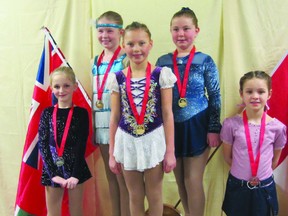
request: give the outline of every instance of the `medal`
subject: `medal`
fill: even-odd
[[[137,135],[141,135],[144,134],[145,130],[145,126],[143,125],[137,125],[136,129],[136,133]]]
[[[183,108],[187,106],[187,99],[185,98],[180,98],[178,101],[178,103],[179,107]]]
[[[259,185],[260,181],[258,177],[252,177],[249,181],[249,183],[251,186],[255,186]]]
[[[58,166],[56,167],[60,167],[64,165],[64,159],[61,157],[57,157],[55,164]]]
[[[104,103],[103,105],[102,98],[102,97],[104,90],[108,75],[113,64],[121,50],[121,48],[119,45],[118,47],[115,51],[111,59],[110,60],[104,75],[103,78],[102,83],[100,83],[100,78],[98,72],[96,77],[97,89],[97,99],[96,104],[95,104],[98,109],[103,109]],[[102,51],[102,52],[98,59],[97,64],[97,70],[98,71],[98,68],[102,61],[104,55],[104,51]]]
[[[131,88],[131,72],[132,74],[131,68],[132,67],[128,66],[126,82],[127,93],[128,99],[132,112],[137,124],[136,128],[133,129],[133,133],[137,135],[143,135],[145,132],[144,119],[146,111],[147,104],[149,96],[150,83],[151,77],[151,64],[148,62],[146,69],[146,80],[144,93],[141,110],[140,114],[138,113],[135,102],[134,101]]]
[[[180,98],[178,101],[178,103],[179,107],[183,108],[187,106],[186,92],[187,88],[187,83],[188,85],[190,67],[195,54],[196,49],[194,45],[190,52],[188,60],[185,67],[184,75],[182,83],[181,84],[181,79],[177,64],[177,58],[178,52],[177,48],[174,52],[173,57],[173,64],[174,74],[176,75],[177,79],[177,85]]]
[[[257,176],[258,169],[259,165],[261,152],[260,151],[263,143],[265,131],[266,121],[266,112],[263,112],[261,119],[260,133],[259,142],[259,148],[256,157],[256,159],[254,159],[254,157],[252,145],[249,128],[247,114],[245,109],[243,112],[243,121],[246,139],[247,144],[247,148],[250,162],[251,172],[253,177],[247,182],[247,187],[251,189],[255,188],[260,182],[259,178]],[[249,184],[252,186],[251,188],[249,185]]]
[[[55,161],[55,165],[58,167],[60,167],[64,165],[64,158],[62,157],[64,152],[65,147],[69,129],[71,124],[74,108],[73,104],[69,111],[64,130],[60,146],[59,148],[57,137],[57,118],[58,104],[56,104],[53,111],[52,118],[54,134],[55,144],[57,153],[57,157]]]
[[[103,109],[104,105],[102,101],[101,100],[97,100],[95,105],[97,105],[95,106],[99,109]]]

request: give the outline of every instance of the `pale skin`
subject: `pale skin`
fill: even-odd
[[[45,191],[47,210],[47,216],[61,216],[62,198],[63,200],[64,189],[67,188],[68,190],[70,216],[82,216],[82,210],[83,184],[78,185],[79,179],[72,177],[65,179],[59,176],[53,176],[52,181],[59,184],[62,188],[56,188],[48,186],[45,187]],[[72,99],[73,93],[78,87],[77,83],[72,81],[66,74],[60,72],[54,75],[53,76],[51,86],[52,91],[58,100],[58,108],[68,108],[72,106]]]
[[[111,171],[117,174],[123,172],[129,193],[130,203],[130,211],[132,216],[145,216],[144,201],[145,196],[147,197],[149,208],[149,216],[160,216],[163,212],[162,189],[163,174],[172,171],[176,165],[176,160],[174,154],[174,131],[173,124],[172,101],[172,89],[166,88],[168,89],[161,89],[161,99],[166,103],[162,103],[162,113],[166,144],[166,150],[163,162],[153,168],[145,170],[141,172],[134,170],[125,170],[123,166],[119,163],[117,163],[113,155],[115,139],[115,135],[121,115],[120,108],[120,96],[118,92],[113,92],[111,95],[111,104],[112,110],[111,110],[110,133],[110,151],[109,149],[110,157],[109,163]],[[146,76],[146,68],[148,63],[147,58],[149,52],[152,47],[153,42],[145,31],[141,29],[136,30],[131,30],[125,33],[123,46],[130,60],[130,65],[132,72],[132,78],[140,78]],[[127,69],[123,70],[125,75],[127,75]],[[155,66],[152,66],[152,71],[154,70]]]
[[[129,206],[129,197],[123,174],[119,173],[116,175],[110,170],[109,165],[109,145],[105,144],[99,144],[100,150],[103,159],[105,171],[108,183],[112,210],[112,216],[129,216],[130,214],[128,206]],[[114,54],[115,50],[117,49],[120,44],[120,40],[125,30],[111,27],[101,27],[97,29],[97,38],[102,47],[104,51],[103,62],[109,62]],[[110,20],[104,17],[98,20],[98,24],[118,24],[114,20]],[[117,57],[118,58],[124,54],[124,50],[122,48]]]
[[[264,111],[265,106],[268,100],[272,94],[272,90],[268,88],[266,81],[262,79],[257,78],[253,78],[246,81],[243,86],[243,90],[239,92],[244,104],[245,104],[248,120],[248,122],[255,124],[260,124],[262,115]],[[233,158],[232,149],[232,145],[227,143],[223,143],[223,151],[224,159],[229,166],[233,165],[232,164]],[[274,149],[273,153],[272,164],[273,171],[276,167],[281,153],[281,149]],[[266,124],[273,120],[270,116],[266,114]],[[240,115],[243,116],[243,112],[241,112]]]
[[[110,61],[115,51],[118,47],[120,44],[120,40],[123,34],[124,30],[122,29],[115,28],[111,27],[100,27],[98,28],[97,29],[97,38],[100,45],[104,48],[104,52],[103,61]],[[99,24],[117,24],[115,21],[107,19],[107,18],[104,17],[96,22]],[[124,52],[125,51],[121,50],[118,56],[118,57],[122,55]]]
[[[177,165],[174,171],[179,193],[183,207],[185,212],[185,216],[204,216],[205,200],[205,195],[203,187],[203,177],[206,164],[209,154],[209,148],[207,148],[202,154],[197,156],[191,157],[185,157],[177,158]],[[178,57],[183,57],[189,55],[194,45],[194,41],[198,35],[200,31],[199,27],[195,25],[193,20],[191,17],[183,16],[179,16],[181,17],[176,17],[171,20],[170,31],[172,38],[178,52]],[[220,135],[217,133],[207,133],[207,142],[210,147],[216,147],[220,145]]]
[[[47,186],[46,188],[45,186],[45,192],[46,202],[48,213],[47,211],[47,216],[61,216],[62,199],[63,199],[64,192],[64,188],[55,188]],[[83,197],[83,184],[80,184],[71,189],[68,190],[69,202],[69,207],[70,215],[73,216],[79,216],[83,215],[82,199]]]
[[[103,145],[101,144],[99,145],[102,157],[103,158],[105,171],[108,183],[110,196],[111,198],[112,216],[116,216],[125,215],[129,216],[130,215],[129,206],[129,196],[125,181],[123,174],[124,173],[119,173],[116,175],[110,170],[109,163],[109,145]]]

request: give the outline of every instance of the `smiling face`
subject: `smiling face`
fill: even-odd
[[[181,17],[176,17],[171,20],[170,33],[171,31],[172,39],[178,50],[184,50],[182,51],[190,50],[192,49],[194,41],[198,34],[200,30],[193,22],[193,18],[185,16],[179,16]]]
[[[59,107],[67,107],[71,106],[73,93],[77,88],[77,83],[74,83],[67,75],[62,72],[56,72],[53,76],[52,80],[51,85],[52,92],[58,100]]]
[[[136,64],[140,64],[146,60],[151,49],[153,43],[149,36],[147,32],[146,32],[142,29],[137,29],[133,30],[127,30],[125,33],[123,40],[123,47],[126,53],[130,60]]]
[[[243,89],[241,91],[240,89],[240,94],[243,101],[246,106],[246,109],[248,109],[256,111],[263,109],[264,111],[264,108],[268,100],[271,96],[271,90],[268,89],[268,85],[266,80],[254,77],[254,78],[246,80],[243,85]]]
[[[111,50],[115,50],[119,45],[121,36],[123,33],[123,29],[116,28],[112,27],[98,27],[97,30],[97,38],[100,44],[106,49]],[[113,21],[106,18],[102,18],[96,22],[98,23],[96,24],[118,24]]]

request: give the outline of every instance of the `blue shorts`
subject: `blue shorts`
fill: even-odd
[[[229,174],[226,186],[226,190],[224,199],[222,209],[226,214],[228,216],[278,216],[278,202],[276,188],[274,180],[272,176],[260,182],[259,186],[254,188],[246,181],[238,179],[233,176]]]

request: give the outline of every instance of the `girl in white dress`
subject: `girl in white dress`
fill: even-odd
[[[162,189],[163,174],[170,172],[176,167],[176,161],[174,153],[174,134],[172,104],[172,89],[176,81],[176,77],[169,68],[155,67],[148,62],[147,58],[153,44],[150,32],[146,25],[136,22],[134,22],[125,28],[123,40],[123,47],[129,59],[130,64],[127,68],[114,74],[109,74],[108,87],[111,92],[110,146],[109,152],[110,154],[109,164],[112,172],[117,173],[123,172],[129,194],[130,206],[130,212],[132,216],[145,216],[144,201],[146,195],[149,206],[149,215],[162,216],[163,212]]]

